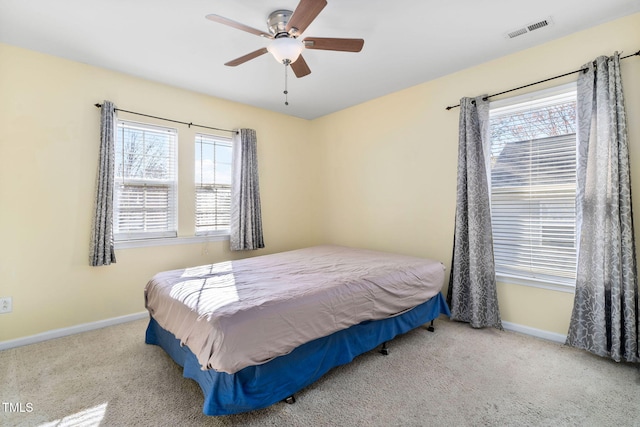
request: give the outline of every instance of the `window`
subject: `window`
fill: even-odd
[[[177,153],[177,131],[174,129],[118,120],[115,148],[114,240],[134,240],[177,236],[176,206],[177,202]]]
[[[224,138],[198,134],[195,140],[195,173],[196,195],[196,234],[218,234],[222,232],[228,232],[230,225],[231,195],[231,167],[232,155],[231,140]]]
[[[517,283],[540,285],[561,289],[575,285],[576,269],[576,225],[575,221],[576,171],[576,101],[575,84],[556,89],[518,98],[491,103],[489,128],[491,145],[491,207],[496,273],[501,280]]]

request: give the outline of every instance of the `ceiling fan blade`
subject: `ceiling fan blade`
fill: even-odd
[[[296,61],[290,64],[291,68],[298,79],[299,78],[303,77],[311,73],[311,71],[301,54]]]
[[[301,0],[289,20],[286,26],[286,31],[295,36],[297,36],[305,31],[305,30],[318,15],[327,4],[327,0]],[[291,30],[295,28],[295,30]]]
[[[306,49],[312,49],[338,51],[353,52],[359,52],[362,50],[364,43],[363,39],[328,38],[314,37],[308,37],[303,40]]]
[[[267,48],[262,48],[255,51],[235,59],[224,64],[224,65],[233,67],[242,64],[246,62],[262,55],[268,52]]]
[[[273,36],[260,30],[250,27],[227,18],[214,14],[210,14],[205,16],[206,19],[232,27],[243,31],[263,37],[271,39]]]

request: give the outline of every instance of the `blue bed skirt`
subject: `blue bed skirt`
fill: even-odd
[[[435,319],[441,314],[450,315],[449,309],[443,296],[439,293],[428,301],[398,316],[374,321],[367,321],[299,346],[290,353],[276,358],[264,364],[247,367],[233,374],[200,369],[200,365],[195,356],[186,346],[181,346],[179,340],[171,333],[165,330],[151,317],[146,333],[146,343],[158,345],[163,348],[176,363],[183,367],[183,376],[195,380],[200,386],[204,394],[203,413],[207,415],[226,415],[240,413],[263,408],[283,400],[314,382],[334,367],[348,363],[360,354],[369,351],[399,335]]]

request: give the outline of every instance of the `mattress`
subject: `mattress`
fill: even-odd
[[[398,315],[426,301],[440,292],[444,279],[444,266],[439,262],[423,258],[338,246],[318,246],[299,250],[158,273],[145,286],[145,304],[151,315],[160,326],[192,351],[203,370],[209,369],[232,374],[248,366],[260,365],[290,352],[300,345],[368,320],[378,320]]]

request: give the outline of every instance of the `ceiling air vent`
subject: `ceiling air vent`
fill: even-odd
[[[548,20],[544,20],[527,26],[527,30],[532,31],[549,25],[549,21]]]
[[[529,31],[525,28],[520,28],[520,29],[510,32],[507,34],[509,38],[514,38],[518,36],[526,34]]]
[[[505,35],[507,38],[512,39],[516,37],[521,36],[535,30],[549,26],[553,25],[553,22],[550,17],[549,18],[533,23],[527,25],[509,32]]]

